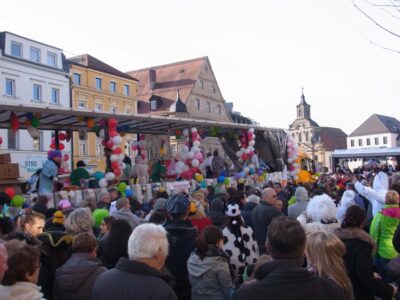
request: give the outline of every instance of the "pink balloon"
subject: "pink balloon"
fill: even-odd
[[[200,161],[201,160],[203,159],[203,154],[201,152],[197,152],[196,154],[195,152],[195,158]]]

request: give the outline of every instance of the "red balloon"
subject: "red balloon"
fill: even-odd
[[[247,160],[247,154],[245,153],[242,154],[242,159],[245,160]]]
[[[51,145],[50,143],[50,148],[53,149],[55,149],[55,144],[53,142]]]
[[[114,137],[118,135],[118,132],[115,130],[113,130],[109,132],[109,134],[110,138]]]
[[[110,140],[109,139],[106,143],[106,147],[111,149],[113,146],[113,142]]]
[[[119,148],[114,149],[112,153],[115,154],[119,155],[120,154],[122,153],[122,149],[118,147]]]
[[[63,132],[59,133],[59,140],[63,141],[67,138],[66,137],[65,133],[61,133]]]
[[[145,160],[146,158],[145,154],[141,154],[141,159]]]
[[[11,198],[13,198],[15,194],[15,191],[13,187],[8,187],[3,191]]]
[[[68,161],[69,159],[69,155],[68,154],[64,154],[64,161]]]
[[[140,135],[140,139],[141,141],[145,140],[145,135],[143,134]]]
[[[108,120],[108,127],[111,128],[115,128],[117,126],[118,122],[116,119],[112,118],[111,118],[109,119]]]
[[[62,150],[61,151],[65,149],[65,145],[63,143],[59,143],[59,145],[58,150]]]
[[[117,161],[113,161],[112,163],[111,161],[111,165],[112,169],[118,169],[119,167],[119,163]]]
[[[103,139],[102,142],[102,146],[105,147],[106,145],[106,140]]]
[[[114,169],[113,171],[116,176],[120,176],[121,174],[121,170],[117,169]]]

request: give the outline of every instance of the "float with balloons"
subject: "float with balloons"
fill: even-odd
[[[288,161],[288,170],[289,174],[294,180],[298,180],[298,174],[300,170],[300,163],[298,155],[298,145],[296,141],[289,135],[287,135],[287,147]]]
[[[238,138],[238,142],[240,146],[240,148],[236,153],[239,162],[243,164],[243,170],[235,175],[236,178],[243,178],[249,175],[253,175],[256,173],[256,169],[252,162],[252,158],[254,154],[255,148],[254,149],[255,143],[255,139],[256,137],[254,128],[250,128],[247,132],[245,129],[241,130],[241,134]]]
[[[138,141],[134,141],[131,145],[131,149],[134,151],[137,151],[138,155],[140,155],[142,161],[145,161],[146,159],[146,136],[143,134],[139,134],[138,137]]]

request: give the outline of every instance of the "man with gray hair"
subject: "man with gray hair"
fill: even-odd
[[[172,278],[167,275],[160,272],[163,267],[168,253],[168,243],[166,230],[162,226],[146,223],[136,227],[132,233],[128,241],[128,253],[129,259],[122,257],[118,262],[115,268],[107,271],[100,275],[96,281],[92,293],[92,300],[117,300],[121,299],[140,300],[160,299],[167,300],[179,300],[167,282]]]
[[[121,198],[116,201],[116,209],[118,209],[114,212],[110,214],[117,219],[121,219],[125,220],[129,223],[133,230],[139,225],[140,221],[138,217],[131,212],[129,200],[126,198]]]

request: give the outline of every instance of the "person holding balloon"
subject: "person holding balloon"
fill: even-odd
[[[54,183],[58,182],[58,176],[57,178],[58,170],[59,166],[60,168],[60,163],[62,159],[62,154],[60,150],[53,150],[48,152],[48,160],[44,163],[42,171],[40,174],[40,179],[38,193],[40,195],[44,194],[53,193]]]

